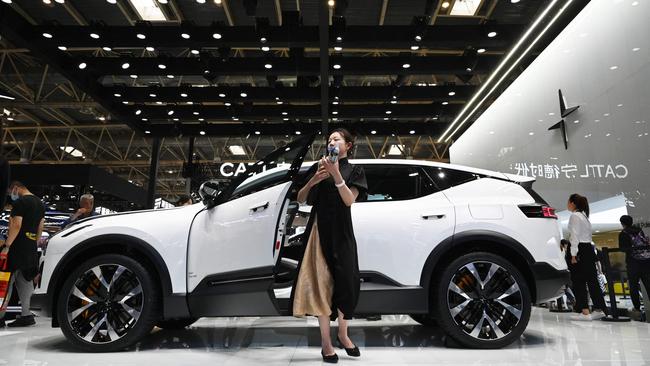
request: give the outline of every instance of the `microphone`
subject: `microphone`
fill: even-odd
[[[332,146],[328,146],[327,151],[327,156],[331,163],[335,163],[337,161],[339,154],[339,147],[337,143],[336,145]]]

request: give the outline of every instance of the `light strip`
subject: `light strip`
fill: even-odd
[[[476,106],[444,141],[444,142],[448,142],[451,138],[467,121],[471,117],[487,98],[497,88],[531,50],[557,20],[568,7],[573,0],[568,0],[566,4],[562,7],[549,23],[539,34],[531,43],[530,45],[522,54],[494,85],[490,90]]]
[[[0,98],[5,99],[11,100],[15,100],[15,98],[11,96],[2,94],[0,94]]]
[[[479,96],[487,87],[505,65],[513,56],[526,39],[559,0],[553,0],[550,5],[546,8],[518,41],[508,54],[505,57],[487,80],[483,83],[481,87],[474,95],[461,111],[452,123],[438,140],[438,142],[442,142],[449,134],[464,114],[476,100]]]
[[[153,21],[166,21],[167,19],[155,0],[130,0],[131,4],[135,9],[142,20]]]

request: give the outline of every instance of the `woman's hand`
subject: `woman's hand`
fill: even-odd
[[[331,175],[327,172],[322,164],[319,164],[319,166],[317,172],[312,177],[309,182],[310,186],[314,186],[326,179]]]
[[[334,178],[335,182],[335,183],[339,183],[343,180],[340,173],[339,168],[339,164],[338,159],[333,163],[330,161],[328,157],[325,157],[321,159],[321,165],[328,173],[330,175]]]
[[[577,260],[576,256],[572,256],[571,259],[571,264],[577,264]]]

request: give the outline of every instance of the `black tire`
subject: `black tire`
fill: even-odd
[[[411,314],[410,317],[418,323],[424,326],[429,327],[435,327],[439,324],[435,318],[428,314]]]
[[[142,264],[127,256],[115,254],[107,254],[90,259],[79,266],[67,277],[57,299],[57,315],[60,326],[65,337],[75,346],[89,352],[109,352],[121,350],[131,346],[149,334],[160,317],[160,290],[150,273]]]
[[[515,266],[505,259],[495,254],[484,252],[478,252],[464,255],[450,263],[441,273],[434,289],[434,309],[437,321],[446,334],[462,346],[471,348],[486,349],[503,348],[521,337],[528,323],[532,306],[529,288],[523,276]]]
[[[178,319],[171,319],[158,321],[156,325],[157,327],[168,330],[178,330],[183,329],[190,325],[194,323],[199,319],[196,318],[182,318]]]

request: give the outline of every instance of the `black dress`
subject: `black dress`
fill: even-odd
[[[332,298],[332,305],[331,320],[336,319],[338,315],[337,308],[342,311],[345,319],[351,319],[358,300],[360,285],[357,250],[351,216],[351,208],[345,205],[335,185],[332,176],[322,181],[312,188],[307,199],[307,203],[313,206],[304,236],[304,243],[309,237],[316,217],[321,248],[334,283]],[[339,170],[348,187],[356,187],[359,192],[357,200],[365,200],[367,196],[367,183],[363,168],[350,164],[347,158],[339,159]],[[307,181],[314,175],[318,168],[317,162],[310,169],[307,175]],[[293,302],[296,286],[293,287],[291,299],[293,309]],[[298,267],[297,274],[301,269],[303,254]]]

